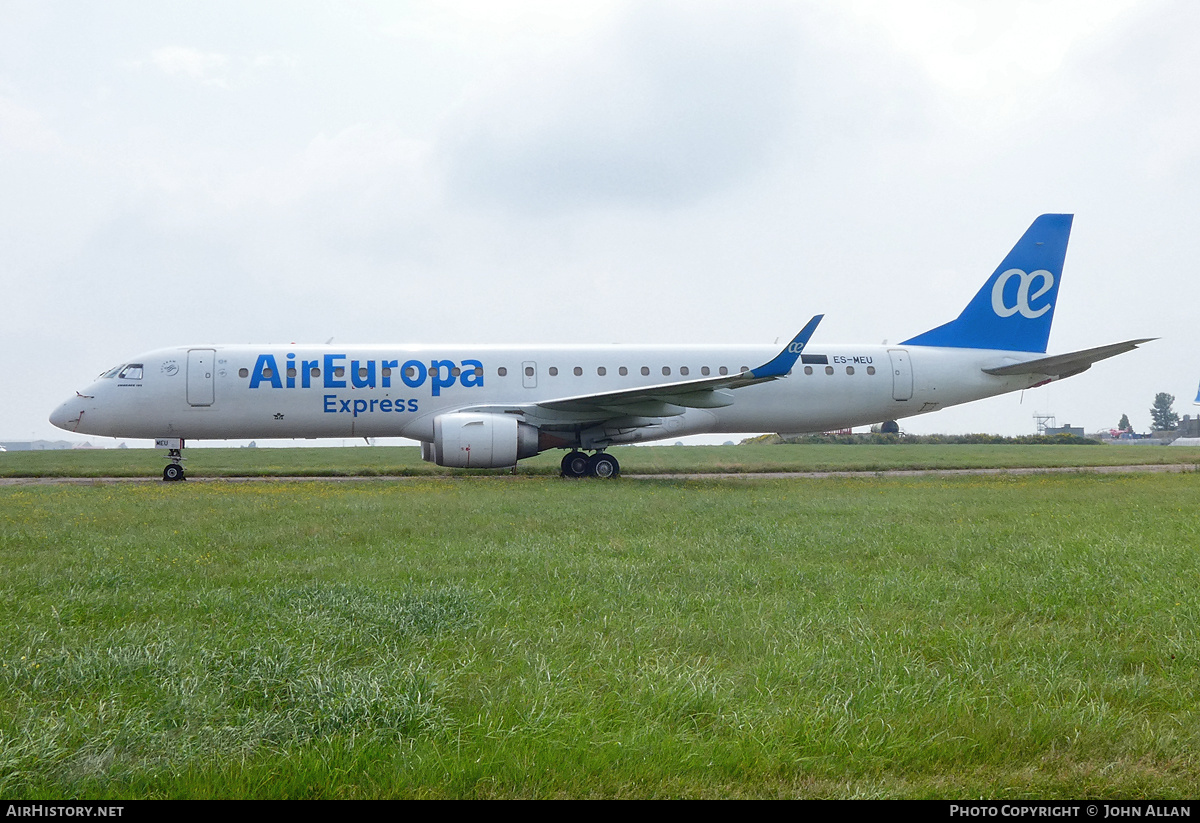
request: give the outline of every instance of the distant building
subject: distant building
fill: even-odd
[[[1051,427],[1047,426],[1044,430],[1044,434],[1047,436],[1066,435],[1084,438],[1084,431],[1083,427],[1073,427],[1069,424],[1065,424],[1060,427]]]
[[[27,451],[73,449],[81,445],[62,440],[57,441],[36,440],[32,441],[0,441],[7,451]],[[85,443],[81,447],[92,448],[91,443]]]

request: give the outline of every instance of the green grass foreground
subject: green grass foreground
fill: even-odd
[[[1186,798],[1200,796],[1200,473],[919,478],[656,480],[596,483],[533,477],[426,479],[353,483],[275,482],[0,487],[0,795],[7,798],[680,797]]]
[[[879,471],[899,469],[931,469],[1096,466],[1149,464],[1200,464],[1200,448],[1152,446],[989,445],[930,445],[747,444],[735,446],[621,447],[612,449],[626,474],[753,473],[799,471]],[[186,448],[187,470],[192,477],[315,476],[441,476],[508,473],[504,470],[453,470],[423,462],[417,447],[354,447],[350,448]],[[0,453],[0,477],[160,477],[166,452],[142,449],[104,449]],[[515,473],[525,475],[557,476],[564,451],[555,450],[521,462]]]

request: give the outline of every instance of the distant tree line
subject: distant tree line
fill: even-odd
[[[1026,435],[1009,437],[982,433],[959,435],[936,434],[930,435],[905,435],[870,433],[866,434],[839,434],[789,435],[769,434],[744,440],[743,444],[755,443],[772,444],[843,444],[847,445],[874,444],[882,445],[927,444],[943,445],[947,444],[1020,445],[1102,445],[1099,440],[1066,434],[1052,435]]]
[[[1099,440],[1066,434],[1048,435],[1026,435],[1011,437],[980,433],[961,435],[902,435],[874,430],[868,434],[829,434],[793,435],[767,434],[741,441],[745,443],[788,444],[970,444],[997,445],[1004,444],[1025,445],[1102,445]],[[1173,409],[1174,396],[1164,391],[1156,394],[1150,413],[1153,431],[1172,431],[1179,427],[1180,417]],[[1127,414],[1122,414],[1116,430],[1123,432],[1132,432],[1133,428]]]

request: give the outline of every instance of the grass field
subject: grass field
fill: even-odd
[[[794,471],[876,471],[894,469],[933,469],[1164,464],[1200,465],[1200,448],[1150,446],[967,445],[747,445],[734,446],[628,447],[612,449],[626,474],[649,473],[748,473]],[[446,469],[421,461],[418,447],[361,447],[357,448],[186,449],[188,474],[195,477],[247,476],[351,476],[503,474],[504,470],[469,471]],[[92,477],[160,476],[164,462],[162,451],[105,449],[25,452],[0,454],[0,477],[61,476]],[[521,462],[516,472],[523,475],[558,475],[562,450],[555,450]]]
[[[1200,796],[1200,518],[1200,473],[915,478],[657,480],[597,483],[531,476],[338,483],[117,484],[0,487],[0,795],[7,798],[262,797],[889,797],[1182,798]]]

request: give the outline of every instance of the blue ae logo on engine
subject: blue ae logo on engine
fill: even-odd
[[[319,359],[297,361],[295,353],[287,353],[285,371],[281,372],[274,354],[259,354],[249,377],[249,389],[257,389],[264,386],[277,389],[308,388],[317,387],[329,389],[346,388],[392,388],[393,370],[399,369],[400,382],[409,388],[418,388],[429,382],[433,397],[440,396],[441,390],[458,384],[466,388],[482,387],[484,379],[482,361],[467,358],[458,363],[452,360],[434,359],[427,364],[417,360],[409,360],[402,363],[398,360],[348,360],[347,354],[325,354]]]

